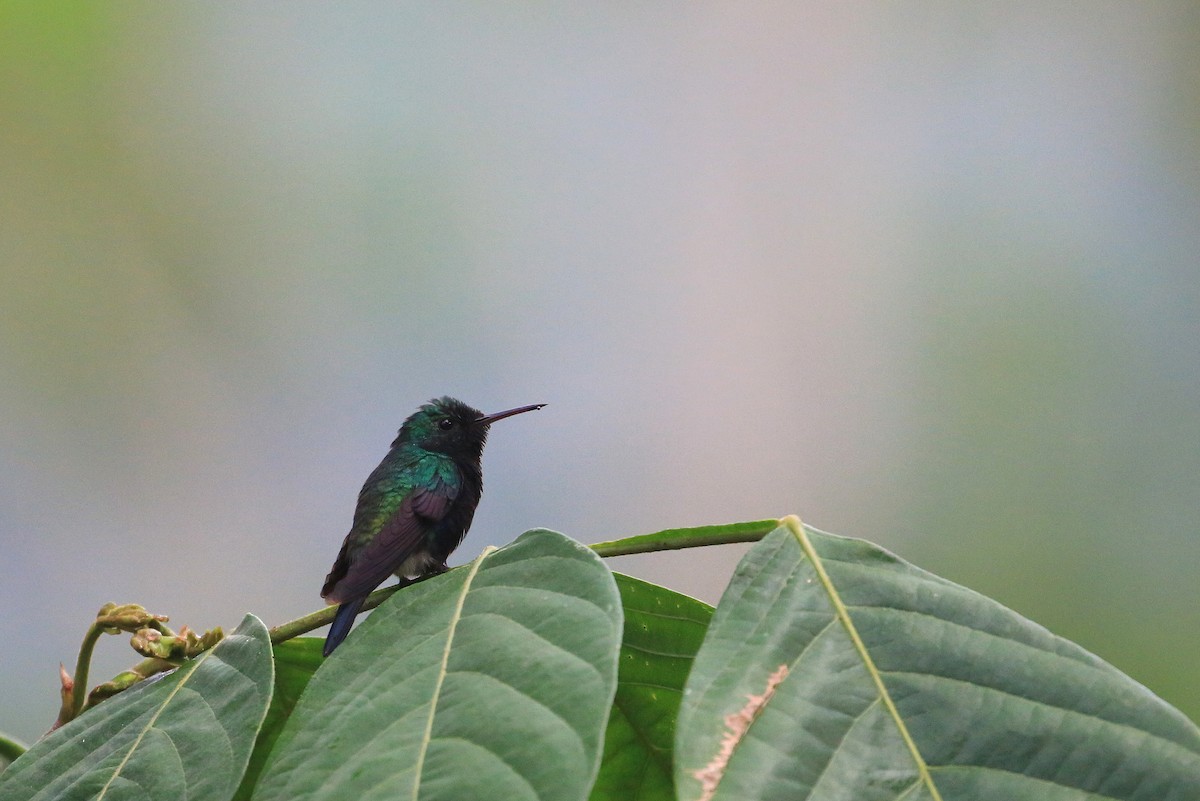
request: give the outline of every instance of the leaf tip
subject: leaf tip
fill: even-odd
[[[779,519],[779,523],[780,527],[787,528],[799,539],[804,529],[804,523],[798,515],[794,514],[789,514]]]

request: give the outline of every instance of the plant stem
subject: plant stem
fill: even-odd
[[[74,677],[70,708],[67,705],[65,699],[59,719],[59,724],[64,724],[75,718],[82,710],[87,694],[87,687],[90,662],[95,645],[105,630],[96,620],[89,627],[82,642],[77,660]]]
[[[337,611],[337,606],[329,606],[269,629],[272,644],[280,643],[331,623]],[[398,590],[402,586],[391,586],[375,590],[369,595],[361,607],[361,611],[367,611],[375,608]]]
[[[757,541],[781,525],[779,520],[770,519],[751,522],[666,530],[654,533],[593,544],[588,547],[602,557],[608,557],[705,546]],[[271,628],[269,632],[272,644],[279,644],[331,623],[336,613],[337,606],[329,606]],[[102,630],[94,624],[85,638],[75,676],[73,712],[62,723],[78,714],[83,705],[86,693],[87,667],[93,647]],[[146,677],[171,669],[176,666],[159,659],[147,659],[131,668],[131,672]],[[406,584],[379,589],[371,593],[362,606],[362,611],[372,610]],[[64,714],[68,711],[64,702]]]
[[[589,547],[602,557],[606,557],[703,546],[757,541],[779,526],[779,521],[773,519],[752,522],[669,530],[594,544]],[[329,606],[271,628],[269,632],[272,644],[281,643],[331,623],[336,613],[336,606]],[[362,605],[362,612],[375,608],[402,587],[390,586],[373,591]]]
[[[16,759],[27,750],[27,746],[20,742],[3,734],[0,734],[0,760],[10,762]]]
[[[593,544],[588,547],[602,557],[609,557],[713,545],[752,542],[756,542],[781,525],[779,520],[769,519],[742,523],[666,530],[651,534],[636,536]]]

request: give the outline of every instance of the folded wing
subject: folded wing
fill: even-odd
[[[427,486],[414,489],[407,495],[369,543],[355,549],[352,537],[347,537],[322,590],[322,596],[329,604],[342,603],[367,595],[400,569],[408,559],[428,548],[426,536],[448,512],[458,489],[439,479]]]

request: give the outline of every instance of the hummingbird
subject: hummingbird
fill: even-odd
[[[345,639],[366,597],[393,573],[402,587],[449,570],[445,560],[462,542],[470,526],[482,492],[481,456],[490,425],[498,420],[542,408],[545,404],[527,405],[488,415],[454,398],[442,397],[423,405],[404,421],[387,455],[365,481],[359,495],[352,525],[320,594],[330,604],[339,604],[322,652],[327,656]]]

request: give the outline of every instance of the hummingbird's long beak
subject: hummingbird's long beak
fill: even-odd
[[[475,422],[488,425],[502,419],[519,414],[543,408],[546,404],[534,404],[520,407],[479,417]]]

